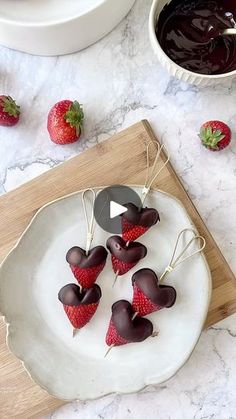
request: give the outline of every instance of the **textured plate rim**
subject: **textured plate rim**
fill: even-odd
[[[208,312],[209,305],[211,300],[212,288],[212,281],[211,272],[206,259],[204,252],[201,252],[201,256],[205,264],[208,278],[207,304],[202,323],[200,326],[197,339],[193,343],[193,344],[185,358],[180,365],[173,370],[171,374],[155,383],[145,383],[143,385],[129,391],[124,391],[124,392],[116,390],[109,392],[105,392],[96,397],[93,396],[79,399],[75,398],[64,398],[58,393],[53,391],[48,387],[40,382],[31,371],[31,368],[29,364],[18,356],[16,350],[10,341],[9,331],[10,323],[7,319],[7,315],[0,313],[4,322],[6,325],[6,344],[10,352],[20,361],[23,368],[27,373],[31,380],[42,389],[46,391],[51,396],[66,402],[71,402],[75,400],[85,401],[90,400],[96,400],[112,394],[131,394],[139,392],[143,390],[150,385],[158,385],[166,381],[175,375],[186,363],[191,356],[200,338],[201,334]],[[58,202],[81,193],[86,189],[80,189],[80,190],[64,195],[43,205],[42,207],[38,209],[12,249],[10,251],[3,260],[0,265],[0,271],[8,259],[12,256],[22,240],[39,214],[45,210],[48,207]],[[186,217],[195,229],[197,231],[196,227],[188,213],[185,207],[180,200],[171,194],[164,191],[158,188],[152,188],[152,191],[161,193],[175,200],[185,213]],[[94,186],[90,189],[101,190],[108,186]],[[133,184],[125,185],[125,186],[141,188],[144,187],[141,185]]]

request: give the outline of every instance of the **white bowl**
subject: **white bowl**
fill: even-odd
[[[69,400],[79,399],[83,400],[97,398],[112,392],[127,393],[138,391],[149,384],[157,384],[171,377],[188,359],[198,340],[207,314],[211,293],[211,275],[203,254],[198,254],[181,265],[165,278],[165,283],[174,286],[177,291],[176,304],[171,308],[162,310],[149,316],[159,334],[158,338],[150,338],[141,343],[136,343],[114,348],[105,359],[104,355],[107,350],[105,337],[111,314],[111,304],[120,299],[132,300],[132,291],[131,278],[134,272],[142,268],[148,267],[162,273],[169,262],[178,233],[185,228],[194,228],[193,224],[181,203],[172,196],[161,191],[153,191],[147,197],[147,206],[157,208],[160,214],[161,222],[139,239],[148,249],[148,254],[137,266],[117,280],[115,287],[112,287],[114,276],[109,255],[105,268],[98,279],[103,295],[96,314],[88,325],[79,331],[75,338],[72,337],[72,328],[57,297],[58,292],[62,286],[72,282],[76,282],[65,260],[67,249],[74,245],[85,246],[86,231],[80,192],[64,197],[45,206],[36,215],[16,246],[2,264],[0,271],[0,311],[4,316],[8,326],[7,342],[13,353],[21,360],[33,379],[50,393],[58,398]],[[109,234],[96,225],[93,246],[105,244]],[[143,187],[134,187],[136,193],[141,194]]]
[[[172,75],[188,83],[198,85],[205,86],[209,85],[218,84],[223,81],[231,79],[236,77],[236,70],[231,72],[217,75],[205,75],[196,73],[185,69],[178,65],[169,58],[160,45],[157,39],[155,31],[157,21],[162,10],[166,4],[170,3],[170,0],[154,0],[151,9],[149,17],[149,33],[151,44],[160,62],[168,71]]]
[[[100,39],[115,27],[126,15],[133,5],[135,0],[30,0],[0,0],[0,44],[10,48],[37,55],[43,55],[47,56],[56,55],[61,55],[74,52],[82,49],[90,45]]]

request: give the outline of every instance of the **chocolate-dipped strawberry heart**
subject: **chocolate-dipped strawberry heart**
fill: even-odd
[[[131,242],[128,244],[119,236],[115,235],[110,237],[107,241],[107,247],[111,254],[111,257],[113,269],[116,274],[121,275],[125,274],[137,264],[141,259],[145,257],[147,253],[147,249],[143,244],[136,242]]]
[[[133,293],[133,299],[132,306],[134,311],[140,316],[144,316],[159,310],[163,308],[168,308],[173,306],[176,300],[176,290],[171,286],[163,285],[159,284],[157,276],[153,270],[145,268],[147,269],[141,269],[135,273],[132,277]]]
[[[100,287],[96,283],[89,289],[85,289],[81,292],[79,286],[73,283],[65,286],[59,291],[58,298],[62,303],[65,311],[74,329],[80,329],[86,325],[91,319],[95,313],[98,307],[100,299],[102,295]]]
[[[122,216],[122,236],[125,241],[133,241],[142,235],[160,220],[159,214],[157,210],[153,208],[139,208],[132,203],[127,203],[129,204],[123,205],[128,209]]]
[[[134,312],[133,312],[131,304],[125,300],[120,300],[112,305],[112,314],[108,329],[106,336],[106,342],[108,346],[118,346],[123,345],[134,342],[139,342],[143,341],[149,337],[153,335],[153,324],[148,320],[140,317],[136,317],[133,319]]]
[[[108,253],[104,246],[97,246],[88,251],[86,255],[86,251],[80,247],[74,246],[67,252],[66,259],[69,264],[72,271],[75,277],[83,289],[92,287],[105,265]]]

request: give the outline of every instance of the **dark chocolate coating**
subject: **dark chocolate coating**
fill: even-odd
[[[66,257],[67,262],[71,265],[77,266],[81,268],[87,268],[97,266],[105,262],[108,254],[107,250],[102,246],[97,246],[88,251],[88,255],[86,255],[86,251],[80,247],[74,246],[67,252]]]
[[[218,36],[225,28],[234,28],[236,17],[236,0],[173,0],[167,3],[160,14],[156,30],[157,38],[162,48],[169,58],[185,69],[198,73],[211,75],[227,73],[236,69],[236,36],[232,35],[228,36]]]
[[[89,289],[84,289],[81,293],[79,286],[73,283],[72,283],[65,286],[59,291],[58,298],[62,303],[62,304],[70,306],[86,305],[94,303],[97,303],[100,299],[102,295],[100,287],[96,284],[95,284]]]
[[[138,225],[140,225],[147,228],[152,226],[156,224],[160,219],[159,214],[157,210],[153,208],[144,208],[140,209],[132,203],[129,203],[124,205],[124,206],[129,209],[121,216],[123,217],[133,224]]]
[[[128,301],[124,300],[120,300],[112,305],[112,321],[119,335],[123,338],[129,342],[139,342],[143,341],[153,334],[153,324],[147,319],[136,316],[134,320],[131,319],[134,313],[131,305]]]
[[[145,257],[147,253],[147,251],[146,247],[142,244],[138,242],[130,242],[128,246],[126,246],[126,242],[119,236],[114,235],[116,236],[111,236],[107,241],[107,247],[111,254],[115,256],[118,259],[126,263],[134,263]]]
[[[155,304],[161,307],[170,307],[174,305],[177,297],[176,290],[171,286],[163,285],[159,285],[157,276],[153,270],[147,268],[143,268],[136,272],[132,277],[132,285],[136,284],[141,291]]]

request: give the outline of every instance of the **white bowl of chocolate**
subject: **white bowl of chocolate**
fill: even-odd
[[[223,31],[228,28],[236,28],[236,0],[195,0],[190,2],[187,0],[154,0],[151,8],[149,20],[149,31],[151,44],[161,64],[174,76],[186,82],[202,86],[219,83],[223,80],[236,77],[236,35],[224,35]]]

